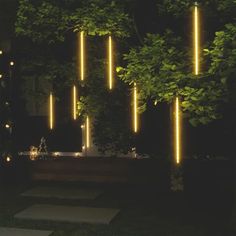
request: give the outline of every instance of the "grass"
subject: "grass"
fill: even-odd
[[[230,217],[230,211],[231,207],[230,202],[224,199],[224,194],[205,198],[199,198],[198,195],[191,195],[184,193],[158,192],[158,186],[147,187],[141,186],[95,186],[104,189],[104,193],[100,197],[93,201],[83,200],[71,200],[45,199],[24,197],[20,197],[20,193],[31,186],[25,185],[10,184],[6,186],[2,185],[0,193],[0,226],[48,230],[52,230],[55,232],[50,236],[160,236],[224,236],[235,235],[228,230],[228,224]],[[13,215],[26,207],[37,203],[46,203],[66,205],[89,206],[118,208],[122,210],[119,215],[108,225],[75,224],[40,221],[20,220],[14,219]],[[55,183],[46,183],[50,185]],[[62,183],[60,185],[68,186]],[[73,184],[77,186],[80,184]]]

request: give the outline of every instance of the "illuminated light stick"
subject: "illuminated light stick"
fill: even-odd
[[[84,81],[84,32],[82,32],[84,31],[80,32],[80,77],[81,81]]]
[[[76,120],[77,118],[76,112],[77,98],[77,90],[75,84],[73,87],[73,119]]]
[[[53,100],[53,96],[51,91],[49,99],[49,126],[51,130],[53,129],[54,125],[54,113]]]
[[[181,150],[180,135],[180,114],[179,99],[180,98],[176,97],[175,102],[175,147],[176,151],[175,149],[176,163],[178,164],[180,163],[181,153],[180,155]]]
[[[86,118],[86,148],[89,148],[90,146],[90,121],[88,115]]]
[[[138,121],[137,106],[137,88],[136,83],[134,83],[133,96],[133,129],[136,134],[138,131]]]
[[[109,83],[109,89],[112,90],[113,86],[113,62],[112,53],[113,49],[112,44],[112,40],[111,36],[109,36],[108,43],[108,52],[109,62],[108,66],[109,72],[109,77],[108,75],[109,81],[108,81]]]
[[[198,6],[197,2],[195,2],[194,11],[194,64],[195,62],[194,74],[197,75],[199,74],[199,17]]]

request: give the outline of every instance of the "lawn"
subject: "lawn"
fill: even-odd
[[[102,189],[105,192],[95,200],[70,200],[46,199],[23,197],[19,195],[24,190],[29,188],[33,184],[23,185],[9,184],[6,186],[2,185],[0,195],[0,225],[2,226],[38,229],[53,230],[52,236],[115,236],[190,236],[224,236],[235,235],[228,230],[228,223],[230,218],[231,204],[226,193],[219,193],[214,197],[206,196],[206,199],[202,198],[198,198],[197,194],[162,192],[158,191],[158,186],[147,187],[143,186],[121,185],[99,185],[94,186],[88,185],[82,187],[94,187]],[[107,207],[122,209],[119,215],[108,225],[73,224],[63,223],[55,223],[44,221],[17,220],[12,217],[15,213],[34,203],[41,203],[62,204],[82,206]],[[47,183],[47,185],[57,185],[54,183]],[[61,186],[69,184],[57,183]],[[82,184],[71,184],[79,186]]]

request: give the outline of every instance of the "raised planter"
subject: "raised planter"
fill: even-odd
[[[30,171],[32,180],[62,181],[77,181],[82,182],[105,183],[120,183],[143,184],[155,184],[169,186],[170,165],[167,161],[152,159],[139,159],[117,158],[88,158],[61,158],[53,160],[39,160],[30,162]]]

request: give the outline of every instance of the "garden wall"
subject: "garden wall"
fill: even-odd
[[[77,181],[81,182],[104,183],[117,183],[140,184],[157,184],[161,187],[162,186],[169,187],[170,166],[167,161],[151,159],[139,159],[117,158],[96,158],[85,158],[62,158],[55,160],[39,160],[30,162],[30,171],[32,180],[63,181]]]

